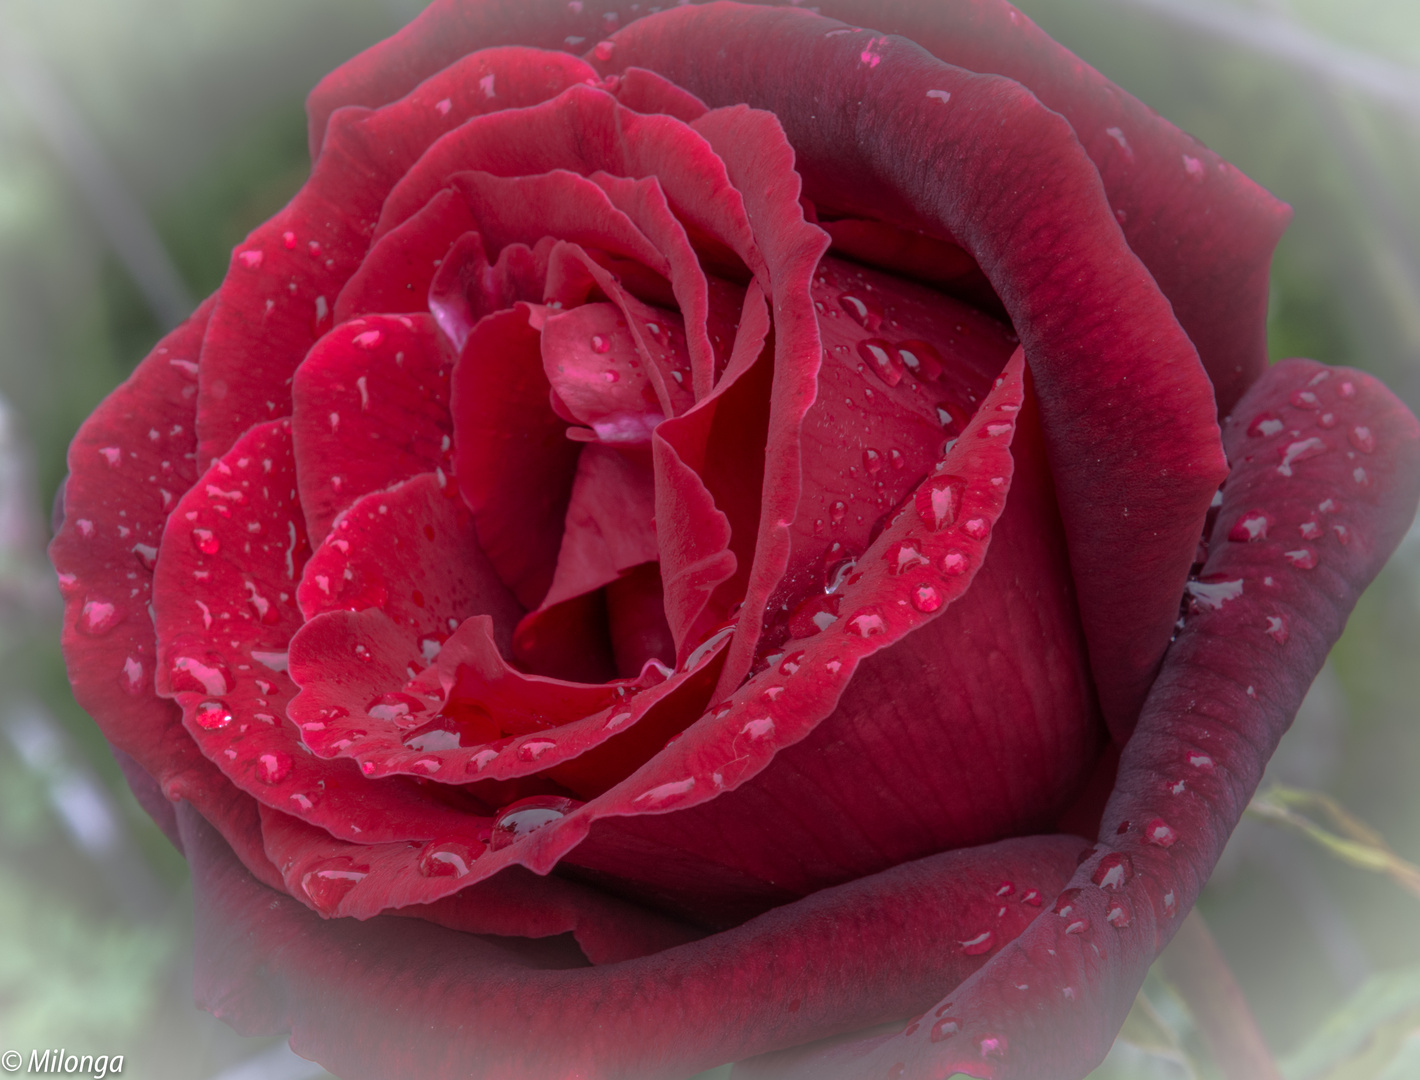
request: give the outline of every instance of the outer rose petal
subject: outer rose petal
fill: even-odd
[[[577,957],[529,943],[459,934],[412,920],[322,921],[290,898],[254,883],[199,816],[184,806],[180,819],[197,891],[196,993],[199,1003],[246,1034],[291,1032],[292,1046],[351,1080],[419,1076],[442,1080],[472,1075],[527,1080],[576,1075],[587,1080],[671,1080],[735,1058],[897,1018],[921,1009],[1043,910],[1030,904],[1066,879],[1080,840],[1043,836],[939,855],[815,895],[727,932],[650,956],[588,971]],[[983,927],[991,928],[991,946],[981,951]]]
[[[1165,292],[1208,369],[1223,416],[1265,368],[1264,318],[1270,253],[1290,217],[1289,208],[1057,44],[1005,0],[968,0],[929,4],[916,0],[822,0],[814,9],[823,15],[911,39],[945,62],[973,71],[1002,74],[1025,85],[1046,105],[1067,118],[1096,167],[1130,244]],[[403,95],[415,82],[472,50],[506,42],[580,51],[625,23],[626,8],[613,0],[586,0],[574,7],[559,0],[439,0],[397,35],[370,48],[322,80],[308,100],[313,156],[332,110],[346,104],[376,105]]]
[[[1386,388],[1368,374],[1292,359],[1275,366],[1242,398],[1226,436],[1233,467],[1214,529],[1203,581],[1190,586],[1196,603],[1153,688],[1135,736],[1124,750],[1094,857],[1081,865],[1052,915],[1039,920],[988,965],[952,993],[948,1012],[958,1024],[950,1041],[889,1037],[776,1056],[765,1073],[781,1080],[880,1078],[901,1062],[912,1076],[959,1072],[1004,1080],[1064,1080],[1084,1075],[1104,1057],[1150,965],[1190,909],[1262,775],[1262,771],[1357,599],[1405,533],[1420,497],[1420,424]],[[1273,516],[1265,541],[1225,541],[1239,519],[1260,506]],[[1033,987],[1030,995],[1012,992],[1022,982]]]

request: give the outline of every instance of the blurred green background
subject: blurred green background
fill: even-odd
[[[42,553],[67,443],[80,421],[150,348],[165,324],[218,285],[232,245],[291,196],[307,172],[302,97],[323,73],[415,15],[415,0],[0,0],[0,1049],[63,1045],[126,1055],[124,1076],[264,1080],[319,1076],[276,1042],[241,1039],[190,1005],[190,918],[184,865],[128,795],[102,739],[70,698],[57,648],[59,600]],[[1420,4],[1407,0],[1028,0],[1019,6],[1061,42],[1293,205],[1296,216],[1275,260],[1270,331],[1274,356],[1302,354],[1372,370],[1420,410]],[[1420,898],[1392,879],[1339,860],[1295,831],[1249,817],[1235,836],[1201,906],[1289,1080],[1420,1077]],[[1360,606],[1269,771],[1269,780],[1329,794],[1377,830],[1401,858],[1420,863],[1420,535],[1415,532]],[[1214,1076],[1186,1010],[1162,979],[1150,979],[1150,1024],[1133,1024],[1100,1076]]]

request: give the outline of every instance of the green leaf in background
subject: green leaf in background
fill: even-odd
[[[1420,1075],[1420,965],[1379,974],[1368,980],[1344,1006],[1323,1023],[1313,1036],[1279,1063],[1286,1080],[1411,1080]]]

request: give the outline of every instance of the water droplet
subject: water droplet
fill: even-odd
[[[191,537],[194,547],[204,554],[213,555],[217,553],[220,547],[220,542],[212,531],[204,528],[193,528],[191,532]]]
[[[1160,818],[1154,818],[1145,825],[1143,832],[1146,843],[1165,848],[1172,846],[1177,841],[1177,835],[1174,829]]]
[[[352,339],[352,344],[363,350],[369,351],[377,347],[383,340],[383,332],[377,329],[373,329],[355,335]]]
[[[876,449],[870,448],[863,449],[862,457],[865,470],[870,475],[875,475],[880,472],[883,466],[883,459],[881,454]]]
[[[786,676],[791,676],[798,671],[805,657],[805,652],[801,651],[797,651],[784,657],[779,667],[780,673]]]
[[[889,546],[884,556],[888,564],[890,574],[899,575],[914,567],[931,565],[929,559],[923,555],[916,541],[908,539],[896,542]]]
[[[552,796],[534,796],[519,800],[503,808],[494,819],[490,844],[491,850],[500,850],[520,839],[564,817],[582,804],[576,800]]]
[[[126,612],[112,602],[96,598],[88,598],[83,605],[76,627],[81,632],[90,636],[100,636],[108,633],[126,618]]]
[[[1345,525],[1337,524],[1333,526],[1333,530],[1340,544],[1345,545],[1349,543],[1349,531]]]
[[[1320,406],[1320,401],[1316,394],[1310,390],[1303,389],[1293,393],[1291,397],[1292,404],[1297,407],[1309,410],[1317,410]]]
[[[689,654],[681,670],[685,671],[693,671],[705,663],[714,652],[718,646],[735,632],[736,625],[732,623],[715,630],[708,636],[693,650]]]
[[[333,915],[346,895],[368,875],[369,867],[365,865],[356,865],[350,857],[340,856],[325,861],[303,875],[301,881],[301,887],[317,910],[327,916]]]
[[[233,721],[233,713],[224,701],[208,700],[199,704],[194,712],[194,721],[205,730],[219,730],[228,726]]]
[[[898,449],[890,449],[888,453],[889,458],[889,462],[894,469],[901,471],[906,468],[906,461],[904,456]]]
[[[1293,441],[1281,449],[1282,462],[1276,470],[1279,475],[1290,477],[1294,474],[1293,466],[1298,462],[1317,456],[1329,449],[1328,445],[1322,438],[1313,436],[1308,439]]]
[[[535,739],[522,743],[519,747],[517,752],[520,760],[531,762],[537,760],[549,751],[553,750],[556,745],[554,741],[543,739]]]
[[[930,1042],[941,1042],[957,1034],[960,1030],[960,1023],[958,1019],[950,1016],[942,1018],[934,1023],[929,1033]]]
[[[622,710],[612,714],[603,725],[603,730],[610,731],[616,730],[623,726],[633,718],[634,714],[632,710]]]
[[[974,518],[967,521],[963,526],[963,531],[973,538],[979,540],[985,539],[990,530],[990,526],[986,519],[982,518]]]
[[[1361,467],[1356,467],[1353,472],[1353,478],[1356,483],[1363,487],[1369,486],[1370,482],[1370,478],[1365,469]]]
[[[887,631],[887,626],[881,615],[870,609],[865,609],[852,616],[846,624],[848,629],[863,638],[869,638],[882,634]]]
[[[1317,420],[1318,425],[1324,429],[1330,429],[1335,427],[1338,421],[1334,413],[1329,412],[1325,412],[1320,414]]]
[[[883,319],[883,311],[877,301],[870,297],[863,298],[849,293],[844,293],[839,298],[840,307],[852,318],[871,333],[877,332]]]
[[[470,845],[461,841],[449,839],[434,841],[425,846],[418,860],[418,870],[424,877],[449,877],[462,878],[470,872],[472,864],[479,853]]]
[[[234,684],[229,672],[223,664],[210,658],[206,661],[180,655],[172,660],[169,670],[170,682],[174,691],[184,691],[204,693],[215,696],[228,693]]]
[[[1012,424],[1003,422],[987,423],[979,433],[981,437],[997,437],[1005,435],[1011,432],[1013,428]]]
[[[988,929],[969,939],[959,942],[963,953],[967,955],[980,955],[990,951],[994,943],[994,932]]]
[[[920,519],[930,528],[935,531],[954,523],[960,511],[967,485],[963,478],[952,476],[944,476],[931,479],[919,489],[915,496],[915,506]]]
[[[835,525],[841,524],[846,516],[847,512],[846,504],[842,501],[835,501],[830,508],[830,520]]]
[[[952,401],[938,401],[935,406],[938,420],[944,430],[949,434],[959,434],[970,421],[970,413]]]
[[[601,334],[592,334],[590,341],[590,346],[593,352],[599,354],[605,354],[611,349],[611,342],[609,338]]]
[[[848,556],[826,566],[824,592],[831,595],[840,591],[853,573],[857,564],[857,559]]]
[[[966,555],[960,552],[948,551],[941,560],[941,569],[943,573],[952,576],[957,576],[966,572],[969,567],[969,561]]]
[[[619,381],[619,372],[612,370],[607,370],[602,372],[601,376],[604,382],[609,384],[613,384]]]
[[[608,40],[600,41],[594,48],[593,53],[596,59],[603,62],[610,61],[615,50],[615,43]]]
[[[294,765],[292,757],[284,752],[274,751],[260,754],[257,759],[257,775],[260,780],[268,784],[275,784],[287,778],[292,772]]]
[[[1307,570],[1315,568],[1318,563],[1318,557],[1316,551],[1308,546],[1298,549],[1284,552],[1284,556],[1295,568]]]
[[[1315,540],[1322,534],[1322,530],[1318,522],[1314,521],[1303,522],[1299,527],[1299,532],[1303,539],[1310,540]]]
[[[901,382],[903,375],[903,365],[891,343],[879,338],[871,338],[859,342],[857,346],[858,353],[868,364],[873,371],[890,387],[895,387]]]
[[[1252,420],[1247,429],[1247,434],[1252,437],[1269,437],[1279,433],[1284,429],[1285,425],[1283,421],[1270,412],[1264,412],[1259,414]]]
[[[1209,754],[1198,752],[1190,752],[1187,756],[1187,761],[1190,766],[1194,767],[1206,772],[1212,771],[1215,764],[1213,759]]]
[[[1285,644],[1289,637],[1289,632],[1284,615],[1266,617],[1266,633],[1280,644]]]
[[[899,343],[896,347],[897,356],[904,367],[916,378],[922,381],[933,381],[939,378],[944,368],[941,355],[936,348],[926,341],[913,339]]]
[[[1248,542],[1265,540],[1273,521],[1272,516],[1261,509],[1248,511],[1237,520],[1228,533],[1228,540],[1234,542]]]
[[[379,695],[370,701],[365,708],[365,713],[373,719],[395,723],[408,722],[407,718],[411,715],[426,711],[426,705],[417,698],[409,694],[398,692],[392,692]]]
[[[1211,580],[1221,575],[1210,575],[1206,578],[1187,582],[1185,587],[1188,594],[1193,599],[1194,605],[1199,611],[1211,611],[1218,610],[1225,604],[1243,595],[1245,582],[1241,579],[1227,580]]]
[[[911,590],[911,602],[916,609],[924,613],[931,613],[937,611],[942,605],[941,595],[934,586],[924,583],[920,583]]]
[[[441,716],[407,734],[402,740],[403,745],[417,752],[423,753],[447,751],[464,748],[466,744],[462,740],[464,732],[462,726],[450,718]]]
[[[1094,884],[1104,889],[1117,890],[1123,887],[1133,876],[1133,865],[1128,856],[1121,853],[1109,853],[1101,859],[1092,876]]]
[[[1077,887],[1066,890],[1060,894],[1052,910],[1056,914],[1063,918],[1070,918],[1075,915],[1078,907],[1078,899],[1080,891]]]
[[[1066,934],[1073,935],[1079,934],[1085,932],[1089,926],[1088,920],[1080,919],[1071,922],[1067,925],[1065,930]]]
[[[747,735],[756,740],[767,737],[772,734],[775,726],[772,718],[768,717],[750,719],[740,730],[740,734]]]
[[[258,269],[262,264],[264,260],[264,252],[257,250],[248,250],[237,253],[237,257],[246,268],[252,270]]]
[[[665,783],[649,789],[636,797],[635,802],[643,802],[648,806],[658,806],[678,798],[690,792],[695,786],[696,782],[694,777]]]
[[[124,660],[120,684],[127,693],[134,696],[144,695],[151,688],[145,679],[145,669],[141,660],[136,657],[130,656]]]
[[[1035,889],[1029,889],[1022,897],[1022,902],[1031,906],[1039,907],[1042,903],[1042,896],[1039,890]]]
[[[1116,829],[1116,835],[1123,835],[1127,834],[1131,827],[1131,823],[1128,819],[1124,819]]]
[[[1132,912],[1129,904],[1122,896],[1111,900],[1106,909],[1106,922],[1118,929],[1128,928],[1132,920]]]

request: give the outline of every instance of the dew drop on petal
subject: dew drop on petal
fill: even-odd
[[[581,804],[576,800],[554,796],[533,796],[512,803],[500,810],[493,822],[490,846],[491,850],[499,850],[548,825],[561,819]]]
[[[590,341],[590,346],[593,352],[599,354],[605,354],[611,349],[611,342],[609,338],[601,334],[592,334]]]
[[[472,846],[457,840],[437,840],[425,846],[420,855],[417,866],[420,873],[426,877],[447,877],[462,878],[468,874],[478,853]]]
[[[916,567],[930,565],[930,561],[921,551],[916,541],[908,539],[893,543],[886,551],[884,557],[888,564],[889,573],[896,576]]]
[[[965,573],[970,565],[965,553],[949,551],[941,558],[941,571],[947,575],[956,576]]]
[[[931,479],[918,490],[915,497],[915,505],[919,518],[934,531],[954,523],[960,511],[967,485],[965,480],[952,476],[943,476]]]
[[[847,628],[852,632],[863,638],[870,638],[885,633],[887,629],[886,623],[880,614],[871,610],[864,610],[851,617],[846,624]]]
[[[342,856],[325,861],[303,875],[301,881],[302,889],[318,911],[327,916],[334,914],[344,897],[368,875],[368,866],[357,866],[350,858]]]
[[[1265,540],[1273,521],[1271,515],[1262,510],[1251,510],[1242,515],[1229,530],[1228,540],[1232,542],[1249,542]]]
[[[1270,412],[1264,412],[1257,415],[1248,426],[1247,434],[1252,437],[1268,437],[1278,434],[1284,429],[1285,425],[1283,421]]]
[[[1318,557],[1316,551],[1308,546],[1298,549],[1284,552],[1284,556],[1292,566],[1306,570],[1315,568],[1318,563]]]
[[[204,528],[193,528],[191,532],[191,537],[194,547],[204,554],[213,555],[217,553],[220,548],[220,542],[212,531]]]
[[[260,754],[257,759],[257,777],[266,784],[275,784],[287,778],[292,772],[294,765],[292,757],[284,752],[274,751]]]
[[[88,598],[83,605],[76,627],[80,632],[90,636],[101,636],[109,632],[123,621],[127,613],[112,602],[97,598]]]
[[[883,466],[883,457],[876,449],[870,448],[863,449],[862,457],[865,470],[869,475],[875,475],[879,473]]]
[[[1106,922],[1118,929],[1128,928],[1132,920],[1132,912],[1129,904],[1124,898],[1120,897],[1111,900],[1106,909]]]
[[[1145,826],[1143,832],[1146,843],[1165,848],[1172,846],[1177,841],[1177,835],[1174,829],[1160,818],[1151,819]]]
[[[1093,883],[1103,889],[1117,890],[1123,887],[1133,876],[1133,865],[1128,856],[1121,853],[1109,853],[1102,858],[1092,875]]]
[[[1289,630],[1284,616],[1278,615],[1266,617],[1266,633],[1280,644],[1285,644],[1289,637]]]
[[[918,610],[925,613],[931,613],[936,611],[941,607],[942,601],[940,594],[936,588],[930,584],[922,583],[912,589],[910,595],[913,606]]]
[[[209,700],[200,703],[194,711],[194,720],[198,726],[206,730],[219,730],[229,726],[233,719],[233,713],[225,702],[217,700]]]
[[[990,951],[994,943],[994,932],[988,929],[966,940],[959,942],[963,953],[967,955],[980,955]]]

